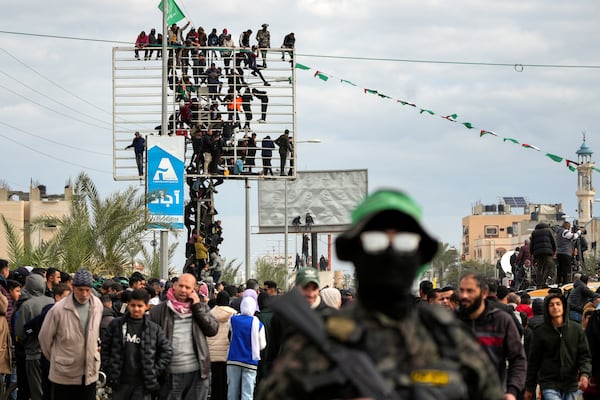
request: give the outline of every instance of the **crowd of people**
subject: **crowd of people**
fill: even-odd
[[[588,250],[588,246],[584,230],[577,227],[572,227],[570,223],[566,221],[553,229],[549,224],[541,222],[536,225],[529,239],[524,241],[523,245],[516,247],[509,259],[511,272],[510,279],[504,270],[499,259],[496,266],[500,280],[509,278],[511,287],[518,291],[533,288],[545,288],[552,282],[560,287],[573,281],[573,275],[584,270],[584,253]]]
[[[421,208],[409,195],[393,190],[380,190],[368,196],[353,212],[350,227],[337,237],[335,244],[338,259],[354,263],[358,290],[323,286],[316,268],[300,268],[296,273],[294,289],[284,293],[275,281],[248,279],[241,287],[221,281],[218,271],[197,266],[168,281],[148,279],[136,271],[129,277],[98,278],[82,268],[72,276],[53,269],[19,267],[12,271],[6,260],[0,260],[0,367],[6,385],[17,380],[17,399],[95,399],[101,371],[109,388],[101,394],[113,399],[266,399],[299,398],[538,399],[538,390],[545,399],[597,398],[596,383],[600,373],[600,294],[589,290],[586,275],[576,274],[573,289],[565,295],[560,288],[550,288],[544,298],[536,298],[470,271],[461,276],[457,287],[434,288],[430,281],[421,281],[417,298],[411,294],[412,283],[438,250],[438,242],[421,226]],[[210,240],[221,235],[215,226]],[[203,250],[195,246],[195,261]]]
[[[3,377],[2,389],[16,383],[16,399],[84,399],[109,398],[114,399],[206,399],[210,395],[211,399],[247,399],[253,397],[255,384],[266,376],[280,350],[274,346],[284,340],[285,323],[274,316],[269,306],[272,297],[281,295],[282,291],[273,280],[261,284],[253,278],[238,286],[210,279],[201,280],[191,273],[185,273],[171,280],[148,279],[136,271],[129,277],[99,278],[83,268],[72,275],[53,269],[22,267],[12,270],[6,260],[0,260],[0,373]],[[323,287],[319,296],[319,277],[315,269],[305,269],[297,274],[298,289],[306,292],[312,302],[327,304],[334,309],[352,301],[352,292]],[[97,391],[102,373],[107,387]],[[277,325],[278,333],[271,333],[271,319]]]
[[[179,107],[169,118],[168,129],[163,132],[162,124],[154,128],[161,134],[185,134],[191,142],[194,153],[190,167],[198,174],[253,173],[254,160],[260,157],[263,161],[262,174],[272,175],[270,164],[273,146],[270,136],[266,135],[260,144],[250,124],[254,121],[252,104],[257,100],[260,104],[260,117],[257,121],[260,125],[267,122],[269,99],[269,92],[258,87],[259,83],[265,86],[272,86],[269,80],[287,82],[289,77],[263,76],[269,60],[278,60],[273,54],[280,54],[283,62],[287,53],[293,66],[294,32],[285,36],[280,49],[272,49],[268,24],[263,24],[254,37],[254,43],[251,29],[242,32],[237,43],[232,38],[231,32],[224,28],[220,35],[215,27],[208,35],[201,26],[195,29],[188,20],[183,26],[171,25],[167,36],[168,46],[168,76],[169,86]],[[144,60],[151,60],[157,50],[156,60],[162,56],[159,49],[162,38],[153,28],[148,36],[143,30],[136,40],[135,58],[141,61],[140,52],[144,51]],[[240,129],[244,132],[243,137],[235,135]],[[293,154],[290,154],[290,169],[293,165]],[[282,157],[284,165],[287,155]]]

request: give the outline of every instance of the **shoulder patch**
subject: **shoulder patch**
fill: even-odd
[[[346,317],[338,316],[332,316],[327,319],[326,324],[326,329],[328,334],[339,341],[344,342],[348,342],[352,340],[356,336],[357,326],[356,322],[352,319]]]

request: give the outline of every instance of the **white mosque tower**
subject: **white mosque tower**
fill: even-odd
[[[579,166],[577,167],[578,177],[578,186],[576,194],[578,201],[578,218],[579,226],[583,226],[591,220],[593,215],[593,206],[595,195],[595,190],[592,183],[593,169],[596,165],[591,159],[593,152],[586,144],[585,133],[583,135],[583,142],[577,152]]]

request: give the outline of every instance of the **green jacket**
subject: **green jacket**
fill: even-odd
[[[533,391],[538,382],[542,389],[554,389],[568,392],[577,391],[579,376],[584,375],[591,376],[591,357],[585,333],[580,324],[568,319],[568,307],[563,299],[564,323],[561,330],[553,326],[548,315],[547,307],[550,297],[556,297],[565,298],[558,295],[546,297],[544,304],[544,323],[535,328],[529,356],[526,384],[526,389]]]

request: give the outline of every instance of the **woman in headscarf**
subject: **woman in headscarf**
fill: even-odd
[[[264,349],[266,345],[266,339],[264,326],[254,314],[257,309],[257,304],[255,298],[248,296],[243,298],[240,306],[241,314],[233,316],[230,321],[231,327],[231,341],[227,361],[227,366],[228,400],[252,400],[256,380],[257,368],[260,357],[260,350]]]

